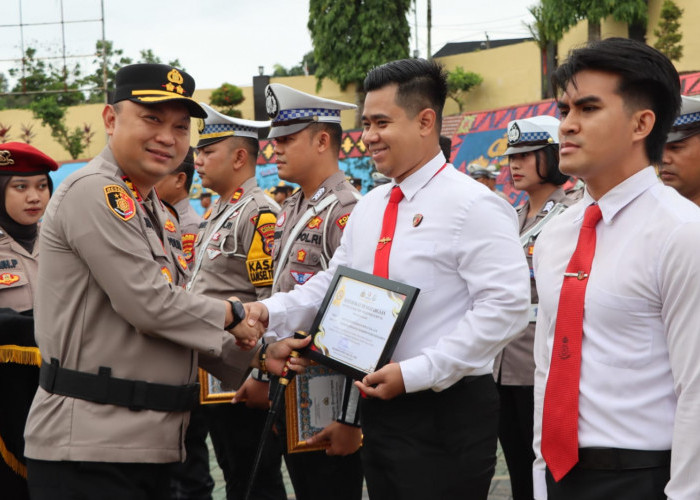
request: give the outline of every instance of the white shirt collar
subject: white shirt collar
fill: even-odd
[[[416,193],[428,183],[436,173],[446,162],[446,160],[441,150],[436,156],[416,171],[401,182],[400,187],[405,197],[410,201]],[[395,179],[392,179],[391,188],[385,193],[385,197],[388,198],[394,186],[397,185]]]

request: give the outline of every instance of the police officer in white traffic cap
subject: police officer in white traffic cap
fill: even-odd
[[[682,102],[680,115],[676,119],[668,136],[660,168],[660,177],[664,184],[673,187],[683,196],[700,205],[700,98],[694,97],[682,96]]]
[[[275,232],[274,266],[275,274],[273,293],[279,291],[286,292],[303,283],[320,270],[324,269],[338,246],[348,219],[360,195],[339,168],[338,159],[342,137],[341,111],[356,109],[355,105],[311,95],[274,82],[266,88],[266,108],[272,121],[269,137],[273,138],[279,176],[282,180],[298,184],[300,188],[282,204]],[[359,427],[358,405],[349,403],[359,396],[351,381],[346,380],[346,389],[333,396],[343,401],[341,413],[333,416],[334,421],[322,430],[319,438],[325,450],[300,453],[288,453],[285,458],[297,500],[324,500],[331,497],[337,500],[361,500],[363,477],[360,457],[361,431]],[[285,432],[284,422],[280,422],[279,431]]]

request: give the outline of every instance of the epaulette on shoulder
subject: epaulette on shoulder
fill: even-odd
[[[339,189],[335,191],[338,201],[341,206],[346,206],[355,204],[361,196],[353,187],[346,189]]]

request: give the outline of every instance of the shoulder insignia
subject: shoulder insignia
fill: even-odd
[[[197,235],[192,233],[186,233],[182,235],[182,247],[184,256],[188,263],[191,263],[193,260],[195,241],[196,242]]]
[[[423,215],[421,214],[415,214],[413,218],[413,226],[416,227],[420,225],[423,219]]]
[[[211,240],[215,242],[220,240],[221,234],[220,232],[217,232],[212,235]]]
[[[286,218],[286,212],[285,210],[278,218],[276,224],[277,227],[281,227],[284,225]]]
[[[173,283],[172,275],[170,271],[167,267],[163,266],[162,268],[161,266],[161,272],[164,277],[168,283]]]
[[[555,204],[556,203],[552,200],[548,200],[542,209],[542,212],[545,213],[549,212],[554,206]]]
[[[165,222],[164,227],[165,229],[170,232],[175,232],[176,230],[175,224],[169,219]]]
[[[298,271],[290,270],[290,273],[296,283],[302,285],[308,281],[314,274],[313,272],[302,272]]]
[[[274,242],[274,236],[275,226],[273,222],[270,222],[259,224],[256,230],[261,237],[263,242],[263,250],[267,255],[271,255]]]
[[[297,252],[297,261],[302,263],[305,261],[307,253],[305,250],[301,249]]]
[[[212,207],[208,208],[206,212],[204,213],[203,218],[205,220],[206,220],[210,217],[212,212]]]
[[[182,255],[178,255],[177,258],[178,262],[184,271],[188,269],[187,261]]]
[[[130,197],[125,189],[118,185],[109,185],[104,187],[104,191],[108,206],[113,213],[122,220],[127,221],[134,217],[136,212],[134,200]]]
[[[3,273],[1,274],[0,275],[0,285],[8,286],[13,284],[20,280],[20,278],[18,275],[9,273]]]
[[[123,181],[127,186],[136,200],[137,201],[141,203],[142,199],[138,191],[131,180],[126,176],[123,176],[122,179]]]
[[[311,220],[306,226],[310,229],[316,229],[316,228],[320,227],[321,223],[322,223],[323,219],[318,216],[314,216]]]
[[[347,223],[350,213],[347,213],[338,218],[335,222],[338,227],[343,231]]]
[[[319,200],[324,194],[326,192],[326,188],[321,186],[311,198],[310,200],[311,202],[315,202]]]
[[[241,198],[244,193],[244,191],[242,188],[238,188],[233,194],[230,199],[229,203],[235,203]]]

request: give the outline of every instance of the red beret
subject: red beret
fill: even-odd
[[[58,164],[51,158],[34,147],[26,143],[14,142],[0,144],[0,175],[34,175],[44,173],[58,169]]]

